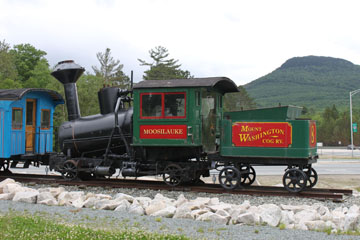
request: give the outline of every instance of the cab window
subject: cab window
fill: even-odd
[[[170,93],[144,93],[140,94],[140,118],[144,119],[159,118],[169,119],[174,118],[186,118],[186,96],[185,92],[172,92]]]
[[[22,123],[23,119],[22,114],[22,108],[12,108],[12,129],[22,129]]]

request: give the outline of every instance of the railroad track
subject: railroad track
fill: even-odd
[[[160,190],[194,192],[200,192],[222,194],[224,193],[231,194],[254,195],[259,196],[278,196],[287,197],[310,198],[324,200],[331,200],[335,202],[342,202],[348,197],[352,195],[352,190],[346,189],[332,189],[316,188],[308,189],[299,193],[291,193],[287,191],[282,187],[264,186],[251,186],[244,188],[240,188],[233,190],[225,190],[218,184],[186,185],[173,187],[166,185],[163,181],[143,180],[121,179],[98,179],[83,181],[66,181],[61,176],[49,175],[27,174],[20,174],[4,173],[2,172],[0,176],[0,181],[1,181],[7,178],[12,178],[19,182],[45,184],[55,184],[72,186],[93,187],[118,188],[134,188],[143,189]]]

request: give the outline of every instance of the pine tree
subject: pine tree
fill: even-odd
[[[130,80],[128,76],[126,76],[122,70],[123,68],[123,64],[120,64],[120,60],[116,60],[111,56],[111,52],[110,48],[106,48],[105,53],[99,52],[96,55],[100,63],[100,70],[97,66],[92,66],[92,68],[96,75],[97,76],[102,78],[104,82],[104,86],[116,85],[122,88],[128,88],[130,85]]]
[[[176,79],[185,79],[193,77],[188,70],[184,70],[186,71],[180,69],[181,65],[182,64],[178,64],[178,60],[168,59],[169,53],[166,48],[161,46],[157,46],[149,51],[150,56],[153,61],[152,63],[149,63],[144,60],[138,59],[141,66],[148,66],[151,68],[145,71],[143,77],[144,80],[155,80]]]

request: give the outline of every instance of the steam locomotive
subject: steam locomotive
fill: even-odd
[[[292,192],[299,192],[316,184],[318,175],[311,165],[318,160],[316,144],[316,125],[314,121],[297,118],[301,115],[301,107],[288,106],[233,112],[223,112],[223,94],[239,91],[233,80],[223,77],[164,80],[149,80],[136,83],[130,91],[112,87],[103,88],[98,93],[100,113],[96,115],[81,117],[78,100],[76,82],[85,69],[71,61],[60,62],[51,74],[64,85],[68,120],[60,125],[58,132],[61,153],[54,153],[50,151],[37,152],[31,160],[40,164],[49,165],[50,169],[61,173],[64,178],[70,180],[78,178],[84,179],[96,177],[105,178],[113,175],[118,171],[124,177],[133,177],[161,175],[165,183],[171,186],[176,186],[182,183],[196,183],[201,181],[201,177],[208,177],[211,169],[219,170],[219,183],[226,189],[233,189],[239,186],[251,185],[255,180],[256,174],[253,165],[285,165],[287,169],[283,177],[284,188]],[[22,155],[11,162],[20,162],[27,153]]]

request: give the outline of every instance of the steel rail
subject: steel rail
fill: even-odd
[[[324,200],[331,200],[338,202],[345,200],[346,196],[352,195],[352,190],[346,189],[331,189],[317,188],[307,189],[299,193],[291,193],[287,191],[282,187],[266,186],[250,186],[242,188],[238,188],[233,190],[225,190],[218,184],[186,185],[182,185],[174,187],[168,186],[161,181],[151,180],[117,179],[98,179],[82,181],[78,180],[69,181],[65,180],[60,176],[52,175],[24,174],[8,174],[2,173],[0,176],[0,181],[7,178],[12,178],[17,181],[22,182],[29,183],[64,185],[72,186],[93,187],[116,188],[136,188],[141,189],[164,190],[172,191],[197,192],[220,194],[238,194],[242,195],[265,196],[293,197],[302,198],[310,198]]]

